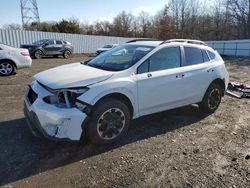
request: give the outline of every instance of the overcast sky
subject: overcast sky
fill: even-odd
[[[98,20],[107,20],[112,21],[112,18],[119,13],[124,10],[135,15],[142,11],[144,11],[154,15],[157,11],[162,9],[167,2],[167,0],[37,0],[40,17],[41,22],[46,21],[57,21],[63,19],[74,18],[78,18],[81,22],[85,22],[92,23]],[[1,0],[0,7],[0,25],[15,23],[20,24],[22,23],[21,19],[20,0]]]

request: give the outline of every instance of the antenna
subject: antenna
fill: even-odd
[[[27,29],[30,26],[34,27],[35,29],[39,30],[40,22],[39,14],[38,9],[37,3],[36,0],[20,0],[21,7],[22,23],[23,29]]]

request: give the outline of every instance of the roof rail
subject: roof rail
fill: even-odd
[[[141,41],[161,41],[157,39],[145,38],[140,38],[138,39],[134,39],[127,42],[125,43],[131,43]]]
[[[167,40],[161,43],[160,45],[167,43],[176,42],[188,43],[201,45],[208,46],[205,42],[199,40],[185,39],[170,39],[172,40]]]

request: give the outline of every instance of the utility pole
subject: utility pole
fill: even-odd
[[[22,19],[22,23],[23,29],[26,29],[31,26],[37,30],[39,30],[40,22],[39,14],[38,9],[37,3],[36,0],[20,0],[21,11]]]

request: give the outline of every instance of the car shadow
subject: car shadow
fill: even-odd
[[[193,105],[188,106],[143,117],[133,121],[127,135],[125,136],[119,141],[113,145],[105,146],[95,146],[88,143],[83,145],[74,143],[58,143],[37,138],[32,135],[26,125],[25,119],[23,118],[4,122],[0,122],[0,151],[2,152],[0,156],[0,186],[49,170],[57,168],[92,156],[101,154],[110,150],[113,150],[125,145],[169,132],[182,127],[188,126],[206,117],[206,115],[202,115],[197,107]]]
[[[54,57],[56,56],[44,56],[40,58],[40,60],[43,59],[64,59],[62,55],[57,55],[59,56]],[[35,60],[37,59],[33,57],[32,59]]]

